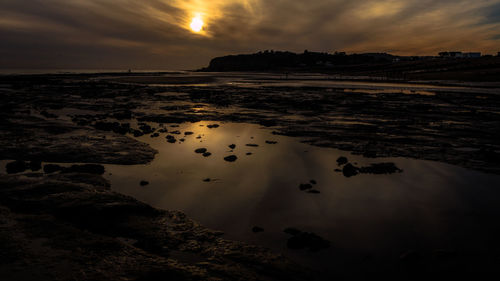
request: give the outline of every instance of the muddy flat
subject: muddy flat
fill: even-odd
[[[121,274],[119,268],[137,263],[124,274],[139,281],[154,277],[213,280],[312,280],[330,280],[333,275],[358,280],[371,272],[390,272],[395,279],[417,273],[479,271],[492,270],[499,250],[500,223],[495,219],[500,213],[500,141],[500,88],[419,82],[334,81],[320,74],[283,79],[279,74],[247,73],[206,74],[193,73],[155,74],[149,76],[82,74],[60,75],[0,75],[0,149],[1,223],[2,248],[6,254],[0,272],[20,279],[27,266],[42,280],[50,280],[56,275],[71,279],[75,270],[84,270],[89,278],[116,280]],[[65,249],[83,249],[73,260]],[[87,242],[73,239],[86,234]],[[50,265],[56,268],[53,272],[45,268]]]

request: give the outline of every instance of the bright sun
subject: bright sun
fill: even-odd
[[[190,23],[190,28],[195,32],[200,32],[203,28],[204,23],[202,19],[198,16],[193,18],[191,24]]]

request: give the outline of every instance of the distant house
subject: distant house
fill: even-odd
[[[463,53],[458,51],[451,51],[449,52],[440,52],[439,55],[440,57],[455,58],[459,58],[463,57]]]
[[[468,53],[463,53],[462,57],[463,56],[465,58],[480,58],[481,56],[481,52],[466,52]]]

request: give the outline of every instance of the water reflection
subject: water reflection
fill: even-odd
[[[347,263],[346,255],[364,255],[376,253],[378,259],[397,257],[403,250],[468,249],[479,251],[488,251],[488,242],[495,234],[484,218],[500,216],[496,203],[500,197],[500,176],[480,173],[441,163],[397,158],[379,159],[367,159],[334,149],[314,147],[301,143],[296,139],[276,135],[255,125],[245,124],[223,123],[217,128],[207,128],[215,122],[200,122],[167,129],[180,131],[184,142],[168,143],[163,133],[159,138],[139,137],[160,152],[150,165],[132,166],[106,166],[114,190],[130,195],[159,208],[181,210],[206,226],[225,231],[227,237],[267,246],[315,266],[327,266],[330,262]],[[289,236],[282,231],[289,226],[320,235],[331,242],[332,248],[316,253],[286,250],[286,240]],[[362,167],[371,163],[392,162],[405,172],[389,175],[359,175],[349,178],[334,170],[338,168],[336,160],[341,156],[347,156],[350,162]],[[303,192],[299,186],[312,180],[316,182],[314,188],[320,194]],[[212,154],[207,158],[194,151],[204,147]],[[224,162],[224,156],[237,155],[236,162]],[[255,225],[265,230],[257,234],[251,231]],[[146,180],[151,184],[140,187],[141,180]],[[184,136],[186,130],[195,134]],[[257,148],[245,144],[258,144]]]

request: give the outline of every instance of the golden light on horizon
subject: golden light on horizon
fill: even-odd
[[[204,24],[204,23],[200,16],[198,15],[191,20],[190,27],[193,32],[198,33],[202,31]]]

